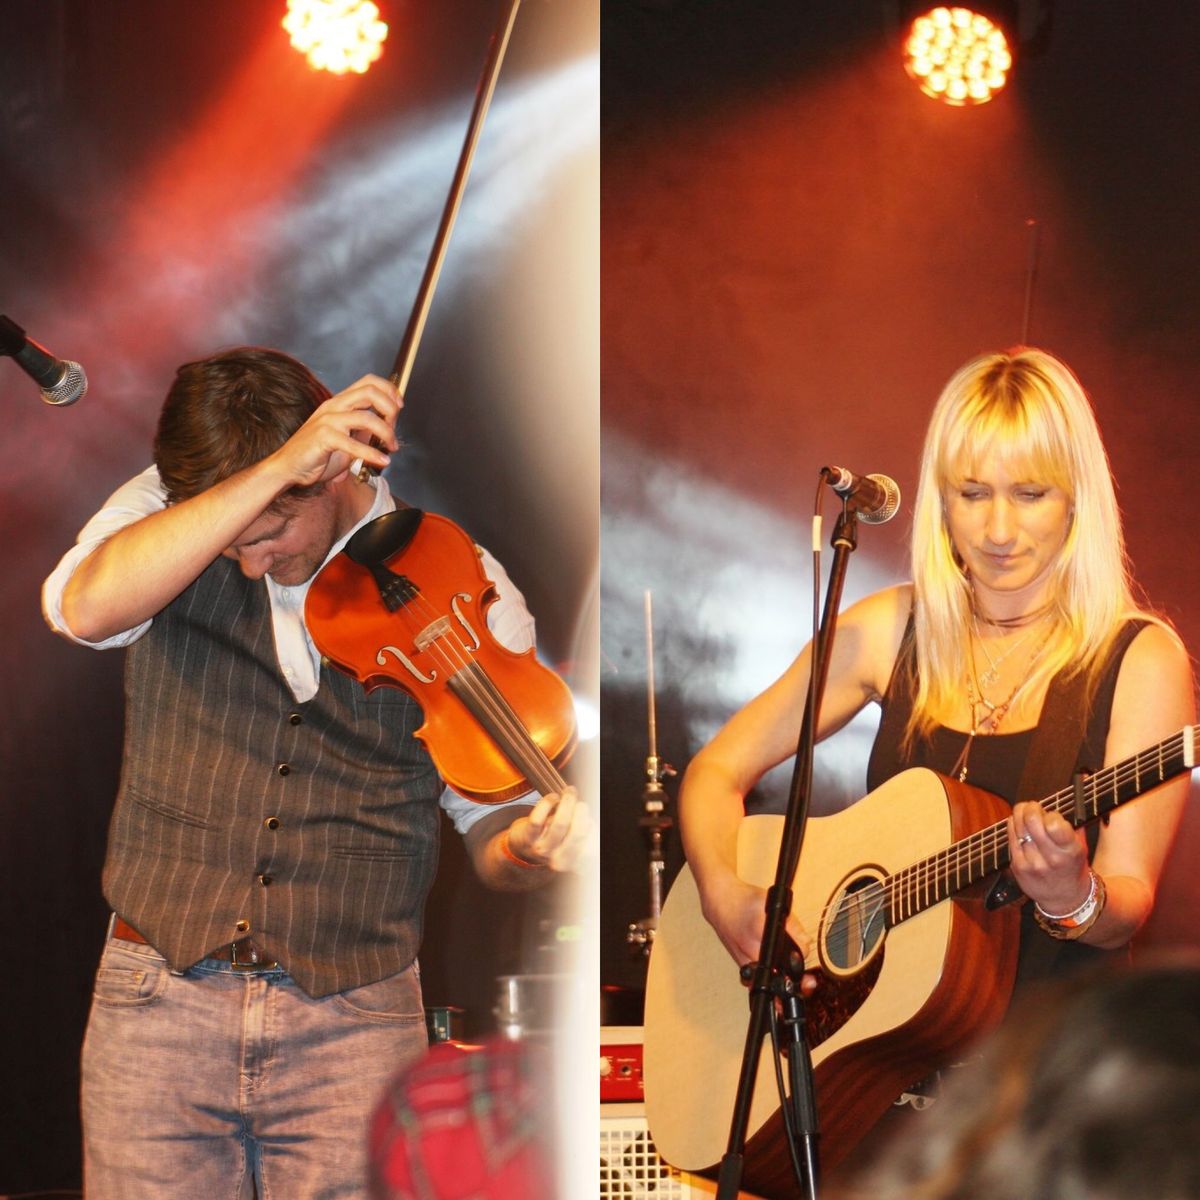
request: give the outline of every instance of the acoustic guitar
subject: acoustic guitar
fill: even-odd
[[[904,771],[840,814],[809,819],[793,888],[793,913],[814,936],[815,950],[806,967],[819,972],[820,988],[805,1004],[823,1168],[842,1161],[906,1088],[927,1077],[1000,1021],[1007,1007],[1015,974],[1019,932],[1019,905],[988,906],[990,886],[1009,860],[1005,819],[1011,811],[1003,799],[923,768]],[[685,865],[664,903],[648,968],[643,1068],[648,1126],[660,1157],[678,1169],[712,1176],[725,1152],[748,1024],[748,993],[732,960],[702,915],[695,880]],[[1197,726],[1190,726],[1158,745],[1074,783],[1040,802],[1079,828],[1193,767]],[[764,1039],[747,1130],[743,1186],[764,1198],[794,1194],[769,1039]],[[738,841],[738,874],[744,881],[768,888],[774,880],[784,818],[756,815],[742,820]]]

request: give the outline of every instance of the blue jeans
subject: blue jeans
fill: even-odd
[[[370,1115],[391,1076],[425,1054],[427,1040],[417,966],[382,981],[318,1000],[307,997],[281,968],[245,974],[218,960],[206,959],[182,973],[172,972],[152,947],[109,938],[100,963],[82,1057],[82,1105],[86,1194],[89,1200],[224,1200],[257,1195],[262,1200],[326,1200],[366,1196],[366,1139]]]

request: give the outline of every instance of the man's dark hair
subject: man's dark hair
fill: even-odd
[[[162,408],[154,444],[154,457],[170,504],[192,497],[277,451],[332,393],[302,363],[279,351],[255,347],[237,347],[180,367]]]

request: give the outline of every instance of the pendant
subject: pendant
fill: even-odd
[[[952,768],[950,774],[957,777],[960,782],[966,782],[970,750],[977,730],[973,727],[967,736],[967,740],[958,759]]]

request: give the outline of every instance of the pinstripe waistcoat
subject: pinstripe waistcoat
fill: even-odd
[[[127,651],[124,761],[104,872],[105,895],[115,911],[141,932],[175,969],[185,969],[215,947],[245,935],[241,926],[313,997],[343,991],[399,972],[415,959],[438,851],[440,779],[424,747],[411,736],[422,720],[421,708],[395,688],[380,688],[369,697],[355,680],[324,666],[317,696],[298,704],[279,674],[265,584],[244,579],[234,562],[220,559],[151,623],[149,631]]]

